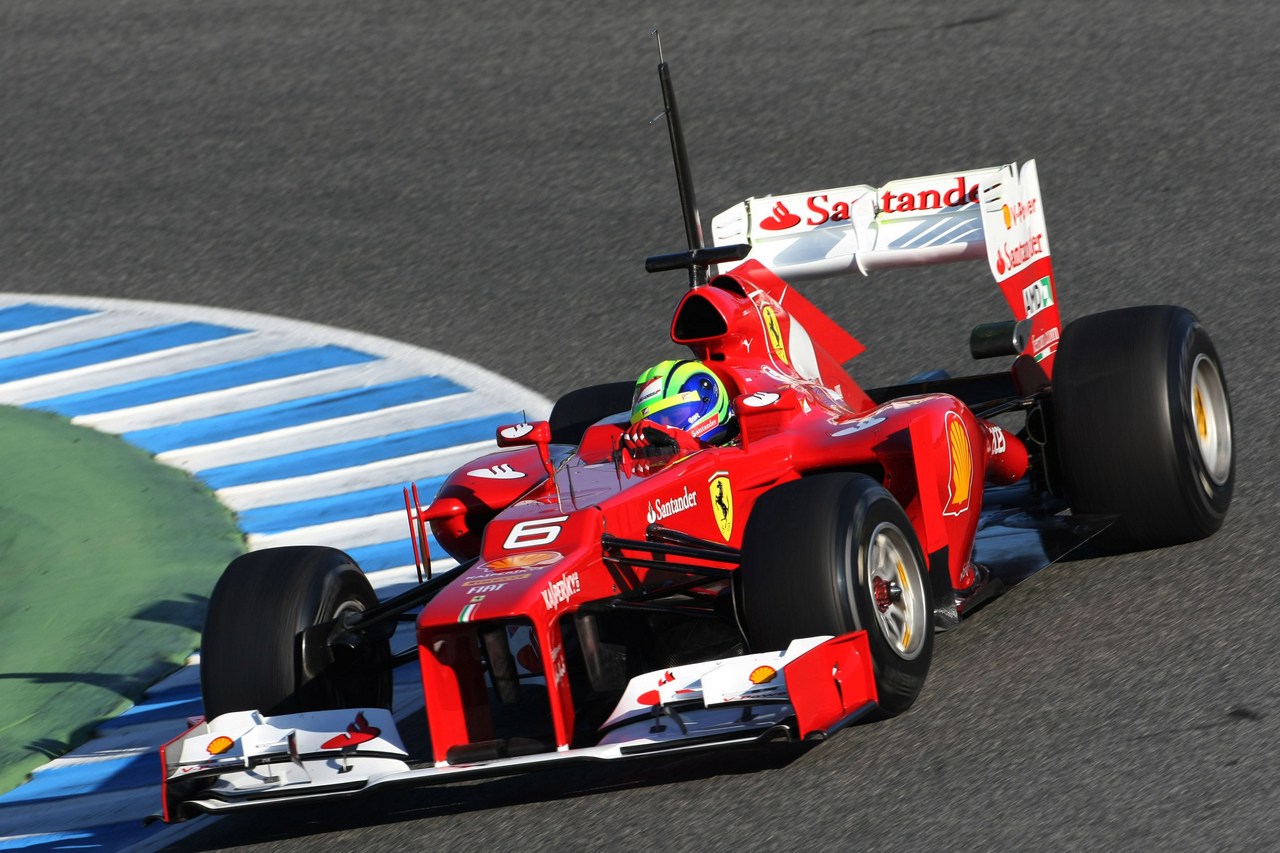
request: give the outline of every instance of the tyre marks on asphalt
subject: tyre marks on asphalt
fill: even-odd
[[[328,327],[237,311],[128,301],[0,294],[0,403],[62,414],[76,424],[115,434],[205,482],[233,512],[251,550],[290,544],[334,545],[350,553],[384,593],[415,581],[400,486],[412,480],[431,495],[448,472],[492,446],[496,426],[548,413],[549,401],[490,372],[440,353]],[[151,689],[142,703],[96,729],[93,741],[38,770],[30,782],[0,797],[0,849],[87,846],[101,849],[146,846],[157,830],[144,830],[141,820],[158,809],[158,747],[201,711],[197,667],[193,664]],[[412,672],[397,681],[397,712],[406,713],[421,702]]]

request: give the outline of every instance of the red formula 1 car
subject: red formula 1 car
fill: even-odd
[[[613,759],[774,739],[821,739],[865,714],[894,715],[910,707],[926,680],[936,631],[1092,536],[1106,550],[1156,547],[1208,536],[1222,524],[1234,475],[1229,398],[1214,346],[1192,313],[1176,307],[1139,307],[1082,317],[1062,331],[1035,163],[746,201],[713,220],[716,247],[703,247],[666,66],[660,66],[691,249],[649,259],[650,270],[688,269],[691,283],[675,310],[670,334],[728,388],[736,432],[728,442],[702,447],[655,437],[642,449],[629,442],[632,382],[580,389],[560,399],[548,420],[500,428],[499,449],[456,471],[427,506],[407,500],[419,565],[430,566],[427,526],[458,566],[382,603],[351,558],[331,548],[297,547],[252,552],[231,563],[212,596],[203,644],[202,675],[207,718],[163,748],[165,819],[296,799],[336,797],[398,783],[420,784],[527,770],[554,762]],[[861,345],[789,284],[809,277],[967,259],[987,260],[1014,319],[978,327],[970,340],[975,357],[1008,359],[1005,371],[959,378],[926,375],[900,387],[864,390],[843,369]],[[402,663],[420,666],[430,748],[410,756],[390,712],[391,668]],[[415,619],[416,643],[393,654],[389,637],[400,619]]]

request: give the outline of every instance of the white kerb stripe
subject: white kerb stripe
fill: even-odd
[[[292,382],[279,380],[220,391],[216,391],[113,411],[79,416],[72,419],[73,423],[111,433],[121,433],[182,423],[194,419],[239,412],[308,397],[366,387],[420,376],[417,371],[397,362],[379,360],[361,364],[351,365],[295,376]]]
[[[368,465],[279,480],[230,487],[217,491],[219,501],[234,512],[316,498],[328,497],[378,487],[392,488],[447,475],[486,452],[497,449],[492,439],[469,444],[376,462]],[[423,494],[422,500],[430,500],[432,496]]]
[[[465,393],[371,412],[345,416],[232,439],[212,444],[163,452],[156,455],[157,461],[192,472],[275,457],[281,455],[398,433],[437,424],[442,426],[452,422],[493,413],[485,410],[477,394]]]
[[[1,391],[7,400],[18,405],[74,394],[90,392],[127,383],[153,379],[162,379],[189,370],[220,365],[267,355],[293,348],[287,340],[254,333],[170,348],[124,360],[105,362],[73,370],[7,383]]]
[[[36,326],[10,331],[0,337],[0,359],[22,356],[153,327],[158,324],[156,319],[126,312],[112,312],[80,316],[61,321],[51,327]],[[39,297],[39,301],[47,302],[53,301]]]
[[[352,519],[311,526],[273,534],[255,534],[247,537],[248,547],[252,550],[293,545],[314,545],[332,547],[345,550],[371,545],[381,544],[402,539],[408,555],[412,560],[412,553],[409,537],[409,528],[406,512],[400,510],[357,519]]]

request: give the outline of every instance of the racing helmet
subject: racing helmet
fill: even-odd
[[[705,442],[714,443],[726,437],[731,416],[729,395],[723,383],[716,374],[696,360],[666,360],[643,372],[636,381],[631,418],[632,425],[646,418],[665,426],[680,428]]]

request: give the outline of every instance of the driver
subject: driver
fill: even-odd
[[[636,473],[646,473],[649,461],[659,457],[691,452],[709,445],[720,444],[731,438],[735,427],[728,392],[718,376],[697,360],[666,360],[641,373],[636,381],[630,425],[622,434],[622,448],[636,463]]]

